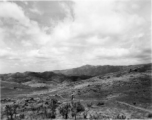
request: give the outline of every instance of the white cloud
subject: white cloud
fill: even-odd
[[[40,14],[42,14],[41,11],[37,10],[39,9],[34,8],[29,10],[34,13],[42,15]]]
[[[101,57],[105,58],[103,57],[108,58],[106,57],[113,58],[120,58],[129,54],[129,50],[122,48],[114,48],[110,49],[102,48],[96,48],[98,49],[94,49],[91,53],[91,54],[97,56]]]
[[[0,29],[0,45],[2,49],[0,53],[2,58],[2,56],[10,60],[7,64],[3,61],[0,61],[0,64],[3,64],[3,70],[7,68],[8,65],[13,64],[17,62],[20,67],[13,68],[9,71],[20,71],[23,66],[22,72],[24,70],[31,70],[39,71],[55,69],[65,69],[71,67],[75,67],[80,66],[84,64],[112,64],[116,65],[121,64],[136,64],[141,62],[146,62],[142,57],[148,59],[150,46],[151,43],[150,38],[150,28],[149,30],[150,22],[150,13],[146,11],[151,9],[145,5],[147,3],[140,0],[122,0],[124,1],[116,0],[74,0],[73,10],[74,14],[74,19],[71,13],[69,7],[62,2],[61,7],[65,9],[66,14],[67,17],[57,22],[50,18],[50,22],[52,22],[53,27],[49,25],[41,28],[39,21],[33,20],[26,16],[27,11],[15,3],[5,2],[0,3],[0,24],[1,28]],[[34,6],[33,10],[36,12],[49,12],[45,7],[39,5],[39,7]],[[17,20],[14,24],[13,21],[7,21],[9,18]],[[39,14],[35,13],[38,17],[42,16]],[[5,22],[1,18],[5,18],[6,20]],[[141,54],[145,54],[145,56],[141,56]],[[49,17],[48,16],[43,18],[45,19]],[[10,30],[10,24],[12,25]],[[144,5],[147,7],[145,9]],[[6,11],[4,15],[4,11]],[[10,48],[12,49],[5,49]]]
[[[133,34],[135,30],[136,30],[144,24],[144,20],[143,17],[136,14],[129,14],[128,12],[124,11],[124,4],[120,4],[124,2],[119,2],[119,9],[116,9],[117,4],[115,4],[119,1],[114,0],[110,0],[106,1],[104,0],[98,1],[100,0],[91,1],[93,0],[87,1],[83,0],[85,1],[75,1],[75,5],[74,9],[75,17],[74,22],[73,19],[68,17],[68,18],[56,25],[51,34],[53,40],[62,43],[69,43],[73,42],[73,44],[76,44],[76,42],[84,44],[83,43],[85,39],[85,44],[87,44],[91,42],[94,43],[98,41],[101,45],[103,42],[103,38],[98,38],[98,36],[105,36],[110,37],[108,36],[115,35],[113,36],[119,35],[121,36],[127,33],[129,33]],[[81,38],[83,37],[88,37],[86,38]],[[99,39],[97,41],[96,37],[97,38]]]
[[[5,18],[12,18],[19,21],[20,22],[22,22],[20,23],[24,25],[28,24],[29,20],[30,19],[25,18],[27,17],[25,16],[23,11],[22,8],[13,3],[9,2],[0,2],[0,17]]]

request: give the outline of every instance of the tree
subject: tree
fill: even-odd
[[[72,105],[71,113],[72,111],[72,117],[76,118],[75,119],[76,120],[76,119],[77,114],[82,112],[86,110],[85,109],[83,105],[79,102],[74,102]]]
[[[51,99],[51,101],[49,105],[50,111],[51,109],[50,114],[50,118],[55,118],[56,116],[56,108],[58,107],[58,103],[57,99]]]
[[[6,105],[5,108],[5,112],[4,110],[6,117],[7,115],[7,120],[15,120],[17,112],[17,110],[19,106],[15,104],[11,104],[13,105]]]
[[[71,107],[69,103],[65,103],[67,104],[63,104],[63,105],[59,107],[59,111],[61,115],[62,115],[64,119],[68,119],[68,114],[70,113]]]
[[[56,118],[56,109],[58,106],[58,101],[55,99],[51,99],[51,101],[47,101],[43,104],[42,108],[43,110],[41,111],[43,111],[46,118]]]

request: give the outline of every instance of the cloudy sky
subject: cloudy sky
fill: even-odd
[[[88,64],[95,65],[123,65],[147,63],[151,62],[151,0],[81,0],[59,1],[16,1],[5,1],[0,3],[0,73],[2,73],[32,71],[46,71],[58,69],[64,69],[76,67]]]

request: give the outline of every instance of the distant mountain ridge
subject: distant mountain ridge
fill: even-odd
[[[123,70],[123,66],[108,66],[110,65],[104,66],[96,66],[87,65],[83,66],[76,68],[65,70],[60,70],[52,71],[56,73],[60,73],[62,74],[72,76],[70,75],[74,76],[73,75],[77,76],[84,75],[89,75],[94,76],[103,74],[101,75],[103,75],[107,73],[116,72],[121,71],[119,70]]]
[[[0,74],[0,79],[3,81],[8,81],[22,83],[22,82],[26,82],[30,81],[35,80],[39,82],[47,82],[49,81],[59,83],[64,82],[68,82],[91,78],[91,77],[101,75],[99,76],[105,75],[111,73],[122,71],[123,71],[136,68],[140,68],[140,71],[148,70],[152,70],[151,69],[152,64],[151,63],[149,64],[133,65],[127,66],[109,66],[111,65],[97,66],[87,65],[76,68],[64,70],[47,71],[45,72],[30,72],[18,73],[20,72],[14,73],[4,74]]]
[[[108,65],[100,66],[86,65],[76,68],[64,70],[56,70],[52,72],[57,73],[58,73],[70,76],[74,76],[72,75],[76,76],[87,75],[91,76],[104,75],[108,73],[110,73],[122,71],[131,69],[139,67],[144,69],[145,68],[151,69],[151,63],[147,64],[134,65],[124,66],[114,66]]]

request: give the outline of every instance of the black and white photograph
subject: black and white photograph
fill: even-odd
[[[118,119],[129,120],[135,119],[148,120],[152,120],[152,60],[151,21],[152,17],[151,8],[151,0],[0,0],[0,109],[0,120],[114,120]]]

